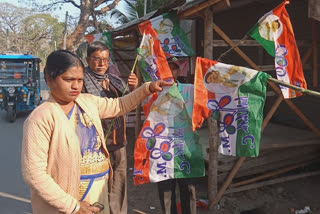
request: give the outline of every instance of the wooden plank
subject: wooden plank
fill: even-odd
[[[303,156],[305,155],[309,155],[314,152],[314,147],[312,146],[308,146],[310,147],[307,147],[302,150],[298,148],[291,148],[286,150],[286,152],[281,151],[273,150],[268,153],[264,155],[260,155],[259,157],[253,158],[247,158],[243,165],[241,169],[247,169],[259,166],[266,164],[271,164],[280,161],[284,161],[291,158],[295,157],[298,159]],[[227,172],[234,168],[233,163],[223,165],[219,165],[219,172]]]
[[[255,175],[279,168],[286,167],[290,165],[301,163],[307,161],[315,161],[320,158],[319,157],[316,152],[304,156],[298,157],[291,157],[291,158],[276,162],[268,163],[245,169],[246,168],[241,168],[235,177],[235,178],[239,178],[245,176],[251,175]]]
[[[243,169],[242,167],[234,177],[235,178],[239,178],[247,176],[256,176],[256,175],[261,173],[279,168],[286,167],[291,165],[300,163],[306,161],[315,161],[319,159],[319,155],[317,153],[313,153],[308,156],[305,156],[297,158],[294,157],[290,159],[288,159],[284,161],[280,161],[269,164],[264,164],[254,167],[247,169]],[[223,182],[226,178],[229,172],[218,173],[218,180],[219,182]]]
[[[217,3],[221,1],[222,0],[208,0],[198,5],[195,5],[195,6],[188,9],[187,9],[179,14],[180,18],[185,19],[197,13],[202,10],[210,8],[210,6]]]
[[[305,162],[304,162],[287,167],[279,169],[269,172],[266,173],[262,175],[254,177],[250,179],[245,180],[240,182],[235,183],[231,185],[231,188],[235,188],[241,186],[246,185],[253,182],[267,178],[273,177],[273,176],[281,174],[292,170],[295,169],[302,167],[311,163],[311,161],[307,161]]]
[[[313,171],[315,172],[310,172],[296,175],[288,176],[274,179],[258,183],[252,184],[237,188],[233,188],[226,191],[225,194],[234,193],[256,188],[279,183],[287,181],[295,180],[296,179],[303,178],[311,176],[320,175],[320,171]]]
[[[320,146],[320,140],[319,138],[316,138],[312,139],[307,139],[302,142],[292,142],[276,144],[263,144],[260,146],[260,150],[271,149],[281,149],[293,147],[309,146],[312,145]]]

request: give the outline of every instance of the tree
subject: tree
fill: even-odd
[[[74,50],[77,46],[84,38],[84,36],[88,28],[93,28],[95,33],[99,33],[106,29],[112,29],[112,26],[108,23],[104,22],[106,14],[116,8],[120,1],[121,0],[77,0],[79,1],[73,0],[47,0],[50,2],[48,4],[38,3],[41,1],[31,0],[23,0],[24,2],[33,4],[33,7],[38,9],[38,11],[47,11],[59,9],[62,5],[66,4],[70,4],[79,9],[79,17],[76,25],[71,34],[67,35],[66,49],[70,50]],[[131,3],[127,0],[125,0],[126,3]],[[59,46],[62,47],[62,42]]]
[[[51,51],[55,49],[55,41],[61,41],[63,29],[63,23],[59,23],[57,19],[52,17],[50,14],[43,14],[45,13],[38,14],[34,12],[29,9],[15,6],[7,3],[0,3],[0,51],[4,53],[12,52],[21,53],[31,53],[38,56],[42,58],[46,57]]]

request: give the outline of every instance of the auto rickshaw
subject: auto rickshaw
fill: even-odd
[[[40,93],[40,69],[39,64],[41,60],[37,57],[30,55],[18,55],[0,54],[0,109],[7,111],[7,117],[8,121],[13,122],[16,120],[16,116],[18,112],[34,110],[32,109],[39,105],[41,100]]]

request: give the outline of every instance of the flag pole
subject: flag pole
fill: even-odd
[[[115,118],[113,118],[109,127],[106,134],[104,140],[105,138],[105,142],[109,136],[111,132],[111,129],[115,121]],[[136,65],[138,59],[138,55],[137,54],[132,70],[131,68],[130,74],[132,74]],[[122,90],[122,95],[127,91],[128,87],[128,82],[127,82],[125,87],[123,91]]]
[[[216,61],[220,62],[222,57],[223,57],[231,51],[241,45],[245,42],[245,39],[246,41],[248,37],[246,34],[238,43],[230,48],[219,56],[219,57]]]
[[[268,78],[268,81],[272,82],[278,85],[281,85],[294,90],[300,92],[304,94],[313,96],[320,97],[320,92],[318,92],[302,88],[285,82],[279,80],[274,78]]]

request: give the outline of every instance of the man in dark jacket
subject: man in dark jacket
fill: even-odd
[[[124,116],[119,117],[111,120],[107,119],[102,119],[102,125],[106,139],[107,148],[110,154],[110,159],[113,170],[113,183],[109,194],[110,214],[127,214],[127,180],[126,173],[127,169],[126,146],[127,142],[126,135],[126,122]],[[85,73],[83,91],[97,96],[113,98],[120,97],[127,93],[124,82],[118,77],[108,73],[108,70],[110,58],[110,54],[106,45],[98,41],[89,44],[87,50],[87,56],[86,60],[88,64]],[[138,84],[138,80],[135,74],[133,72],[128,78],[128,86],[131,91],[135,89]]]

